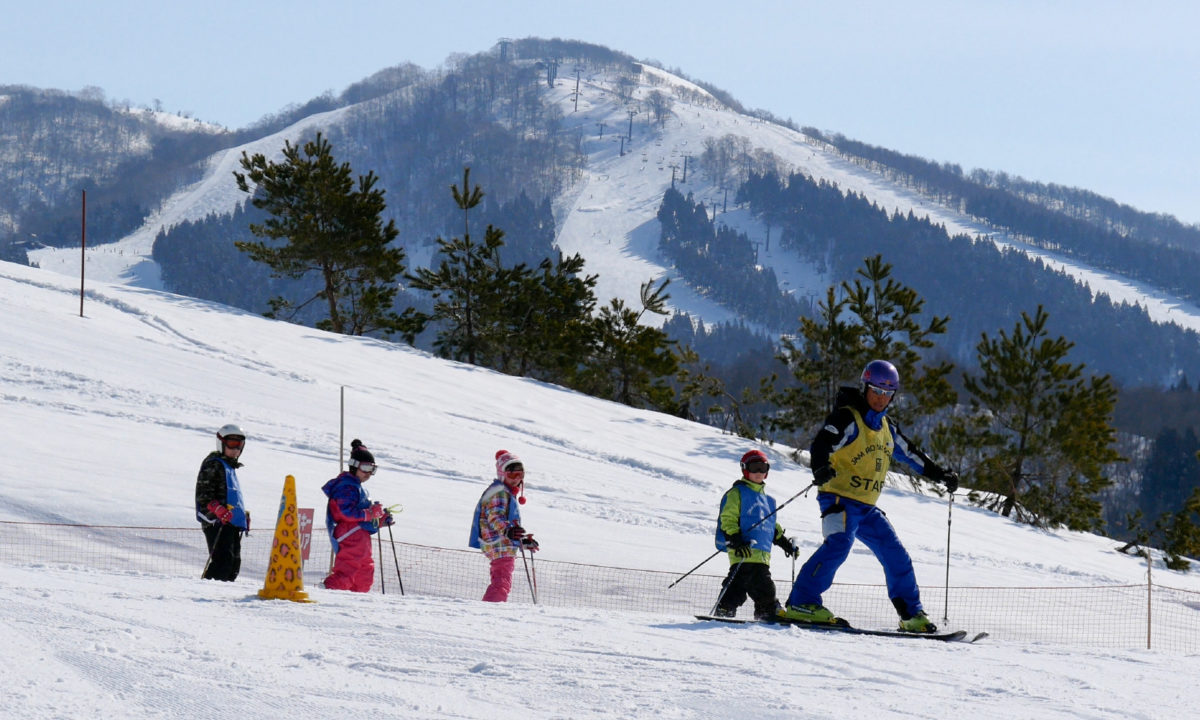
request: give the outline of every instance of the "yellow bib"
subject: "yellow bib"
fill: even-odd
[[[821,490],[872,505],[876,503],[885,482],[894,446],[894,441],[886,416],[881,419],[880,430],[873,430],[868,427],[857,410],[848,407],[852,413],[859,432],[852,442],[830,455],[830,462],[837,475]]]

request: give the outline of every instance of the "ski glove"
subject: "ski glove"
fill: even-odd
[[[510,540],[519,541],[526,535],[526,531],[518,524],[511,524],[504,533]]]
[[[959,477],[956,471],[948,471],[936,465],[931,465],[926,471],[926,476],[930,479],[936,482],[942,482],[950,493],[956,492],[959,484]]]
[[[379,502],[375,502],[366,510],[365,519],[368,521],[379,521],[387,514],[386,511]]]
[[[536,552],[539,548],[539,544],[533,537],[531,533],[521,538],[520,542],[522,546],[532,552]]]
[[[222,525],[229,524],[233,517],[232,509],[228,506],[222,504],[215,500],[208,504],[207,509]]]
[[[797,547],[792,539],[779,535],[774,540],[774,544],[780,547],[787,557],[797,557],[799,552]]]
[[[726,534],[728,549],[733,552],[734,556],[743,559],[750,557],[752,549],[750,542],[744,538],[740,531],[731,535]]]
[[[814,479],[813,484],[818,486],[822,486],[827,483],[835,477],[836,471],[830,466],[827,465],[813,470]]]
[[[395,524],[395,521],[392,513],[385,511],[384,515],[380,518],[379,523],[380,527],[389,527]]]

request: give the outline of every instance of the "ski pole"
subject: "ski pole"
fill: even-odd
[[[537,585],[536,569],[535,560],[535,554],[532,549],[529,554],[530,569],[532,577],[533,593],[535,600],[536,605]]]
[[[381,594],[386,594],[385,581],[385,577],[382,562],[382,535],[378,531],[376,532],[378,543],[378,549],[380,576],[381,590]]]
[[[535,605],[537,605],[536,588],[532,579],[528,562],[527,563],[524,547],[523,545],[518,545],[521,555],[527,579],[531,592],[531,596]]]
[[[218,529],[213,541],[212,545],[209,550],[208,558],[202,572],[201,578],[204,579],[208,574],[213,558],[215,550],[219,544],[220,537],[226,525],[222,524]]]
[[[745,530],[748,532],[756,528],[761,524],[776,514],[784,507],[815,486],[815,482],[810,484],[783,503],[777,506],[775,510],[768,514]],[[723,551],[718,549],[694,567],[669,585],[667,589],[671,589],[680,582]]]
[[[948,502],[947,533],[946,556],[945,595],[943,621],[944,624],[948,623],[949,582],[950,564],[950,549],[952,508],[954,503],[954,493],[950,491]]]
[[[392,533],[391,526],[388,526],[389,539],[392,549],[397,577],[402,597],[405,593],[404,590],[396,551],[394,541],[394,537]]]
[[[722,589],[712,609],[709,614],[714,615],[729,587],[734,581],[743,563],[737,563],[728,577],[722,584]]]

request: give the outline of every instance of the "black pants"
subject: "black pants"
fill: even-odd
[[[210,559],[203,575],[203,579],[211,579],[225,581],[232,581],[237,578],[240,568],[240,548],[242,531],[238,528],[231,525],[205,525],[203,529],[210,555]]]
[[[754,602],[756,616],[773,615],[777,606],[776,588],[768,565],[755,562],[744,562],[732,565],[727,576],[722,583],[724,593],[719,603],[719,608],[729,611],[734,611],[744,603],[748,595]]]

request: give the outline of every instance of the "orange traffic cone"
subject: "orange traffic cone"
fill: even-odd
[[[297,602],[311,602],[303,588],[303,578],[298,516],[294,476],[288,475],[285,479],[284,488],[273,540],[270,559],[264,586],[258,593],[259,597],[265,599],[282,599]]]

